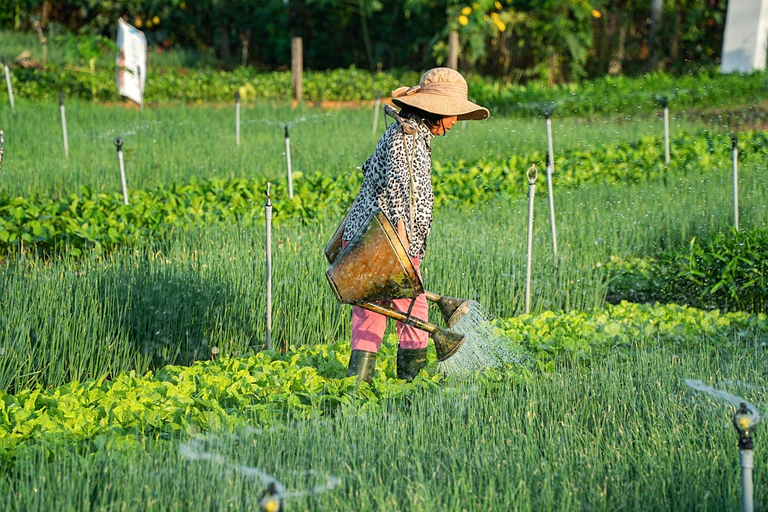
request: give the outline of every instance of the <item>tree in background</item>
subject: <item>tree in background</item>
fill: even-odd
[[[36,22],[48,29],[115,38],[116,20],[120,16],[144,31],[150,45],[161,50],[170,47],[192,49],[215,57],[220,68],[248,64],[266,70],[287,68],[290,64],[290,36],[300,35],[304,42],[304,62],[306,69],[363,68],[371,70],[401,68],[423,70],[446,61],[448,32],[458,30],[462,50],[459,57],[459,69],[519,81],[544,78],[552,84],[605,74],[640,73],[652,68],[680,72],[717,64],[721,50],[727,0],[657,0],[653,27],[650,23],[652,0],[387,0],[171,0],[0,0],[0,24],[6,28],[33,30]]]

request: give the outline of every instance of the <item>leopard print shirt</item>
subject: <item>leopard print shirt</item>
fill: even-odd
[[[398,123],[394,122],[389,126],[379,141],[374,153],[367,159],[362,168],[363,180],[360,190],[348,215],[342,239],[349,242],[375,210],[380,209],[394,227],[402,220],[410,243],[408,254],[413,257],[423,258],[426,250],[427,240],[432,224],[434,199],[431,178],[431,140],[434,136],[423,122],[415,118],[409,121],[417,126],[418,132],[413,135],[406,135]],[[415,182],[414,226],[411,228],[410,217],[409,195],[410,188],[409,159],[413,150],[413,171]]]

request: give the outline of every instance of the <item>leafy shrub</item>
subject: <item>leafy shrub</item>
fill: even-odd
[[[662,95],[669,99],[671,109],[698,108],[761,104],[768,93],[768,81],[765,72],[746,75],[720,75],[717,71],[703,72],[692,75],[675,77],[662,73],[653,73],[640,78],[616,77],[599,78],[581,83],[553,86],[544,81],[529,82],[525,86],[472,74],[467,77],[470,99],[488,107],[494,115],[511,114],[522,116],[541,116],[544,108],[553,108],[556,116],[607,114],[634,115],[659,111],[657,98]],[[245,101],[264,100],[290,101],[292,95],[290,71],[259,72],[251,68],[240,67],[230,72],[203,68],[149,71],[145,94],[147,103],[162,102],[232,101],[235,92],[240,91]],[[60,91],[70,97],[102,101],[120,101],[114,82],[114,66],[96,69],[95,73],[64,67],[52,66],[45,70],[17,68],[12,70],[12,81],[16,96],[21,99],[53,102]],[[303,98],[309,102],[374,100],[379,93],[385,98],[397,87],[417,84],[421,73],[409,71],[393,71],[378,73],[352,68],[327,71],[306,71],[303,80]]]
[[[688,252],[666,252],[655,258],[624,261],[613,259],[608,266],[611,276],[608,294],[609,300],[676,302],[707,309],[741,310],[764,313],[768,307],[768,230],[738,231],[732,230],[704,240],[692,239]]]

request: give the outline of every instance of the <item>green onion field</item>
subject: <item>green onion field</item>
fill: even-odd
[[[244,102],[239,146],[235,144],[235,103],[166,104],[139,109],[75,99],[66,101],[69,154],[65,159],[59,106],[55,101],[18,101],[12,114],[4,92],[0,99],[4,155],[0,175],[0,511],[258,510],[269,474],[287,488],[284,510],[521,511],[556,510],[737,510],[742,498],[733,405],[686,385],[687,378],[743,398],[768,416],[768,252],[763,237],[768,223],[768,138],[763,121],[738,124],[688,110],[670,113],[671,164],[665,165],[662,114],[629,111],[584,116],[553,110],[554,171],[553,184],[558,254],[553,256],[545,166],[547,135],[544,116],[493,115],[489,121],[460,123],[432,144],[436,214],[422,270],[427,290],[477,301],[494,316],[494,327],[520,361],[458,377],[440,375],[431,345],[426,371],[409,383],[396,379],[394,322],[389,326],[371,386],[347,377],[351,308],[337,303],[326,279],[324,249],[360,186],[362,165],[385,128],[383,112],[373,133],[373,107],[326,109],[275,101]],[[759,420],[755,429],[754,500],[758,511],[768,506],[768,425]],[[533,163],[540,169],[535,191],[530,312],[524,311],[529,188],[524,174]],[[266,348],[266,183],[275,209],[272,230],[272,349]],[[740,241],[727,250],[705,241],[735,236],[732,136],[736,134]],[[122,137],[130,205],[124,206],[114,138]],[[290,133],[294,199],[287,196],[285,125]],[[637,262],[660,262],[640,281]],[[430,311],[432,322],[442,323],[437,307]]]

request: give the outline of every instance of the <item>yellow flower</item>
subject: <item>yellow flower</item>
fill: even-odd
[[[146,28],[151,28],[153,25],[151,18],[150,20],[147,20],[146,24]]]
[[[468,6],[466,6],[461,10],[461,14],[467,16],[465,15],[469,15],[472,11],[472,7]]]
[[[137,17],[134,20],[134,25],[135,23],[136,27],[141,28],[143,23],[141,19]]]
[[[601,18],[602,14],[601,15],[600,11],[596,10],[593,9],[591,13],[594,18]]]
[[[460,15],[458,19],[460,25],[465,26],[467,25],[469,21],[466,15]]]
[[[180,9],[185,10],[186,8],[186,4],[183,0],[179,5]]]
[[[494,2],[494,5],[497,10],[502,10],[503,7],[499,1],[498,0]]]
[[[497,17],[492,18],[492,19],[494,23],[500,32],[504,32],[506,28],[506,26],[503,21],[502,21]]]
[[[158,16],[154,16],[152,19],[153,23],[156,25],[158,25],[160,22],[160,18]]]

